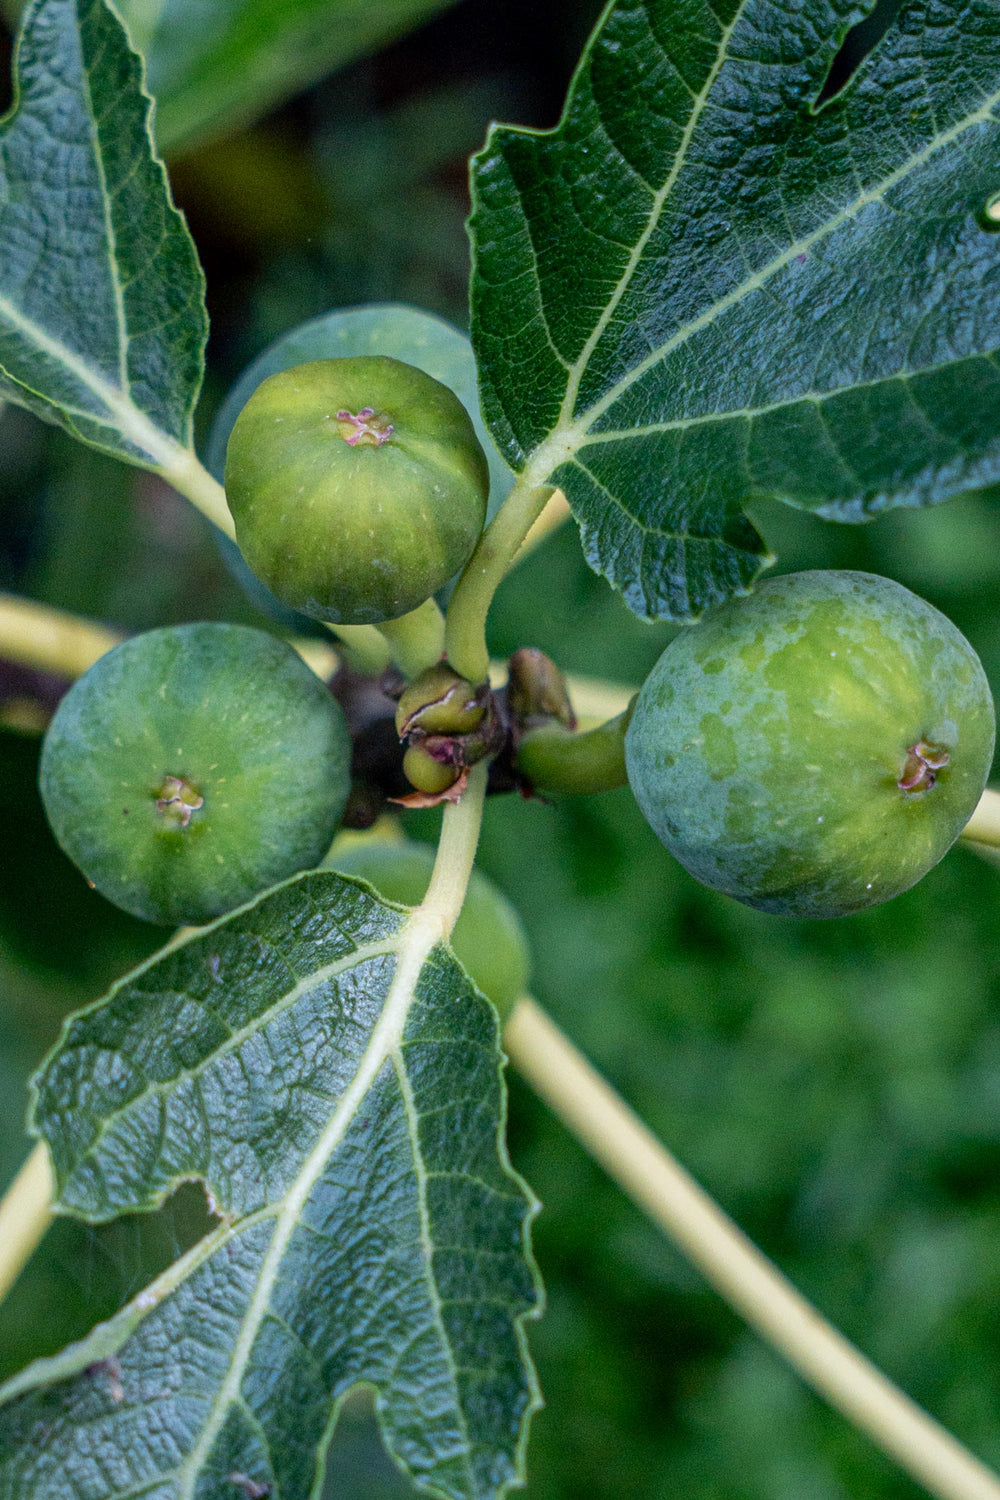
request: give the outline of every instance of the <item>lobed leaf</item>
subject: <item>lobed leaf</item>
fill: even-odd
[[[0,1390],[0,1497],[4,1500],[195,1500],[306,1500],[320,1492],[324,1456],[342,1399],[357,1384],[372,1384],[386,1446],[422,1492],[464,1500],[501,1496],[520,1479],[524,1429],[538,1399],[521,1325],[538,1300],[526,1235],[531,1197],[510,1167],[502,1139],[504,1108],[496,1016],[425,919],[377,899],[370,888],[329,871],[301,876],[151,960],[69,1023],[36,1083],[34,1122],[51,1147],[62,1210],[95,1222],[156,1206],[185,1179],[203,1181],[220,1226],[113,1319],[53,1359],[40,1361]]]
[[[580,526],[588,559],[642,616],[686,619],[750,585],[766,560],[764,544],[743,509],[755,497],[772,496],[836,520],[858,521],[894,506],[927,504],[1000,481],[1000,246],[986,208],[1000,189],[1000,12],[990,0],[905,0],[890,31],[837,96],[818,104],[832,61],[850,25],[872,7],[853,0],[722,0],[621,0],[609,6],[575,76],[562,122],[549,133],[495,128],[473,168],[473,341],[479,358],[485,413],[502,452],[534,484],[550,481],[565,490]]]
[[[0,393],[100,449],[147,468],[176,467],[190,459],[192,414],[201,379],[207,326],[201,269],[185,223],[173,204],[150,134],[150,99],[143,89],[141,60],[131,49],[121,22],[104,0],[34,0],[26,12],[16,51],[16,104],[0,132]]]

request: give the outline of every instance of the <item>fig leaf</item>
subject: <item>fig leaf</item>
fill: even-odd
[[[35,1083],[34,1128],[50,1143],[62,1210],[93,1222],[154,1208],[185,1179],[201,1180],[221,1221],[213,1232],[87,1340],[30,1367],[0,1391],[0,1490],[12,1500],[64,1500],[85,1490],[93,1500],[235,1494],[302,1496],[318,1493],[325,1454],[341,1400],[358,1383],[372,1385],[386,1446],[422,1493],[459,1499],[501,1496],[521,1478],[524,1431],[538,1399],[521,1323],[537,1306],[538,1288],[526,1236],[534,1200],[509,1163],[503,1140],[505,1105],[496,1017],[426,918],[377,899],[368,888],[330,871],[302,875],[166,951],[119,983],[104,1000],[71,1020]]]
[[[141,60],[131,49],[121,22],[104,0],[35,0],[26,11],[16,51],[16,106],[0,131],[0,394],[118,458],[152,469],[175,470],[191,463],[192,414],[201,381],[207,328],[202,271],[184,221],[172,202],[163,168],[154,151],[150,131],[151,100],[143,89]]]
[[[685,620],[750,585],[766,561],[765,546],[743,509],[754,497],[773,497],[838,520],[860,521],[890,507],[924,505],[1000,481],[1000,297],[1000,243],[989,208],[1000,189],[1000,12],[975,4],[910,0],[844,88],[827,101],[824,86],[845,33],[872,5],[828,0],[807,9],[789,1],[621,0],[608,8],[580,63],[560,125],[547,133],[495,127],[473,165],[473,326],[486,416],[506,460],[533,483],[557,483],[569,497],[591,566],[608,577],[638,615]]]

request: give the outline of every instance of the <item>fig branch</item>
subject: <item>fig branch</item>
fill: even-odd
[[[48,1228],[52,1218],[55,1187],[48,1148],[44,1142],[38,1142],[0,1201],[0,1302],[5,1297]]]
[[[516,1006],[504,1031],[504,1046],[512,1062],[577,1139],[722,1296],[818,1392],[938,1500],[1000,1500],[1000,1479],[895,1385],[819,1314],[669,1153],[532,999],[525,997]]]
[[[124,638],[122,634],[81,617],[13,595],[0,593],[0,660],[69,680],[75,679]],[[624,729],[624,717],[635,694],[635,688],[570,674],[565,680],[575,709],[585,725],[580,735],[573,735],[554,725],[538,731],[539,757],[561,750],[571,757],[577,756],[575,745],[593,731],[602,728],[602,720],[616,721]],[[973,848],[1000,848],[1000,791],[987,789],[960,839]],[[326,681],[333,677],[340,663],[336,651],[319,640],[302,637],[290,642],[314,671]],[[506,680],[507,664],[491,662],[490,678],[495,687]],[[590,759],[590,749],[602,736],[596,736],[580,752],[580,760]],[[543,787],[539,780],[539,790],[561,791],[557,785]]]

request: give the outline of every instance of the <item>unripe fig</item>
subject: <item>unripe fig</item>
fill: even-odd
[[[469,733],[481,724],[486,712],[485,692],[480,692],[444,662],[428,669],[407,686],[400,698],[395,718],[397,731],[401,738],[416,730],[428,734],[459,735]]]
[[[441,587],[466,563],[483,528],[489,483],[487,461],[465,408],[451,390],[420,370],[396,360],[374,356],[311,362],[274,374],[259,385],[236,420],[227,449],[225,486],[240,548],[254,573],[284,602],[316,618],[340,624],[375,623],[409,613]]]
[[[424,745],[416,745],[408,748],[403,759],[403,772],[410,783],[417,791],[432,795],[443,793],[458,780],[460,773],[459,768],[446,762],[436,759]]]
[[[769,579],[748,599],[733,600],[672,640],[641,690],[625,741],[629,781],[642,811],[662,842],[698,880],[761,910],[800,917],[835,917],[858,911],[904,892],[938,862],[960,833],[982,794],[993,755],[995,720],[989,688],[977,654],[948,618],[895,582],[863,572],[810,572]]]
[[[474,871],[451,940],[455,953],[477,985],[495,1005],[503,1020],[528,985],[530,962],[526,938],[519,917],[502,892],[482,872]],[[413,842],[373,841],[330,852],[325,864],[341,873],[366,880],[387,899],[406,905],[417,905],[425,895],[434,864],[434,850],[429,846]]]
[[[133,638],[104,656],[68,691],[48,729],[41,756],[40,787],[49,821],[61,846],[96,889],[129,912],[156,923],[201,923],[231,909],[297,871],[320,863],[340,820],[349,790],[351,745],[342,711],[327,689],[288,645],[260,631],[227,624],[196,624],[157,630]]]

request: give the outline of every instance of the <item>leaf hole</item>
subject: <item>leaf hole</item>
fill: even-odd
[[[885,35],[901,10],[904,0],[878,0],[871,12],[850,28],[832,62],[826,79],[817,97],[813,108],[816,113],[843,92],[859,69]]]

